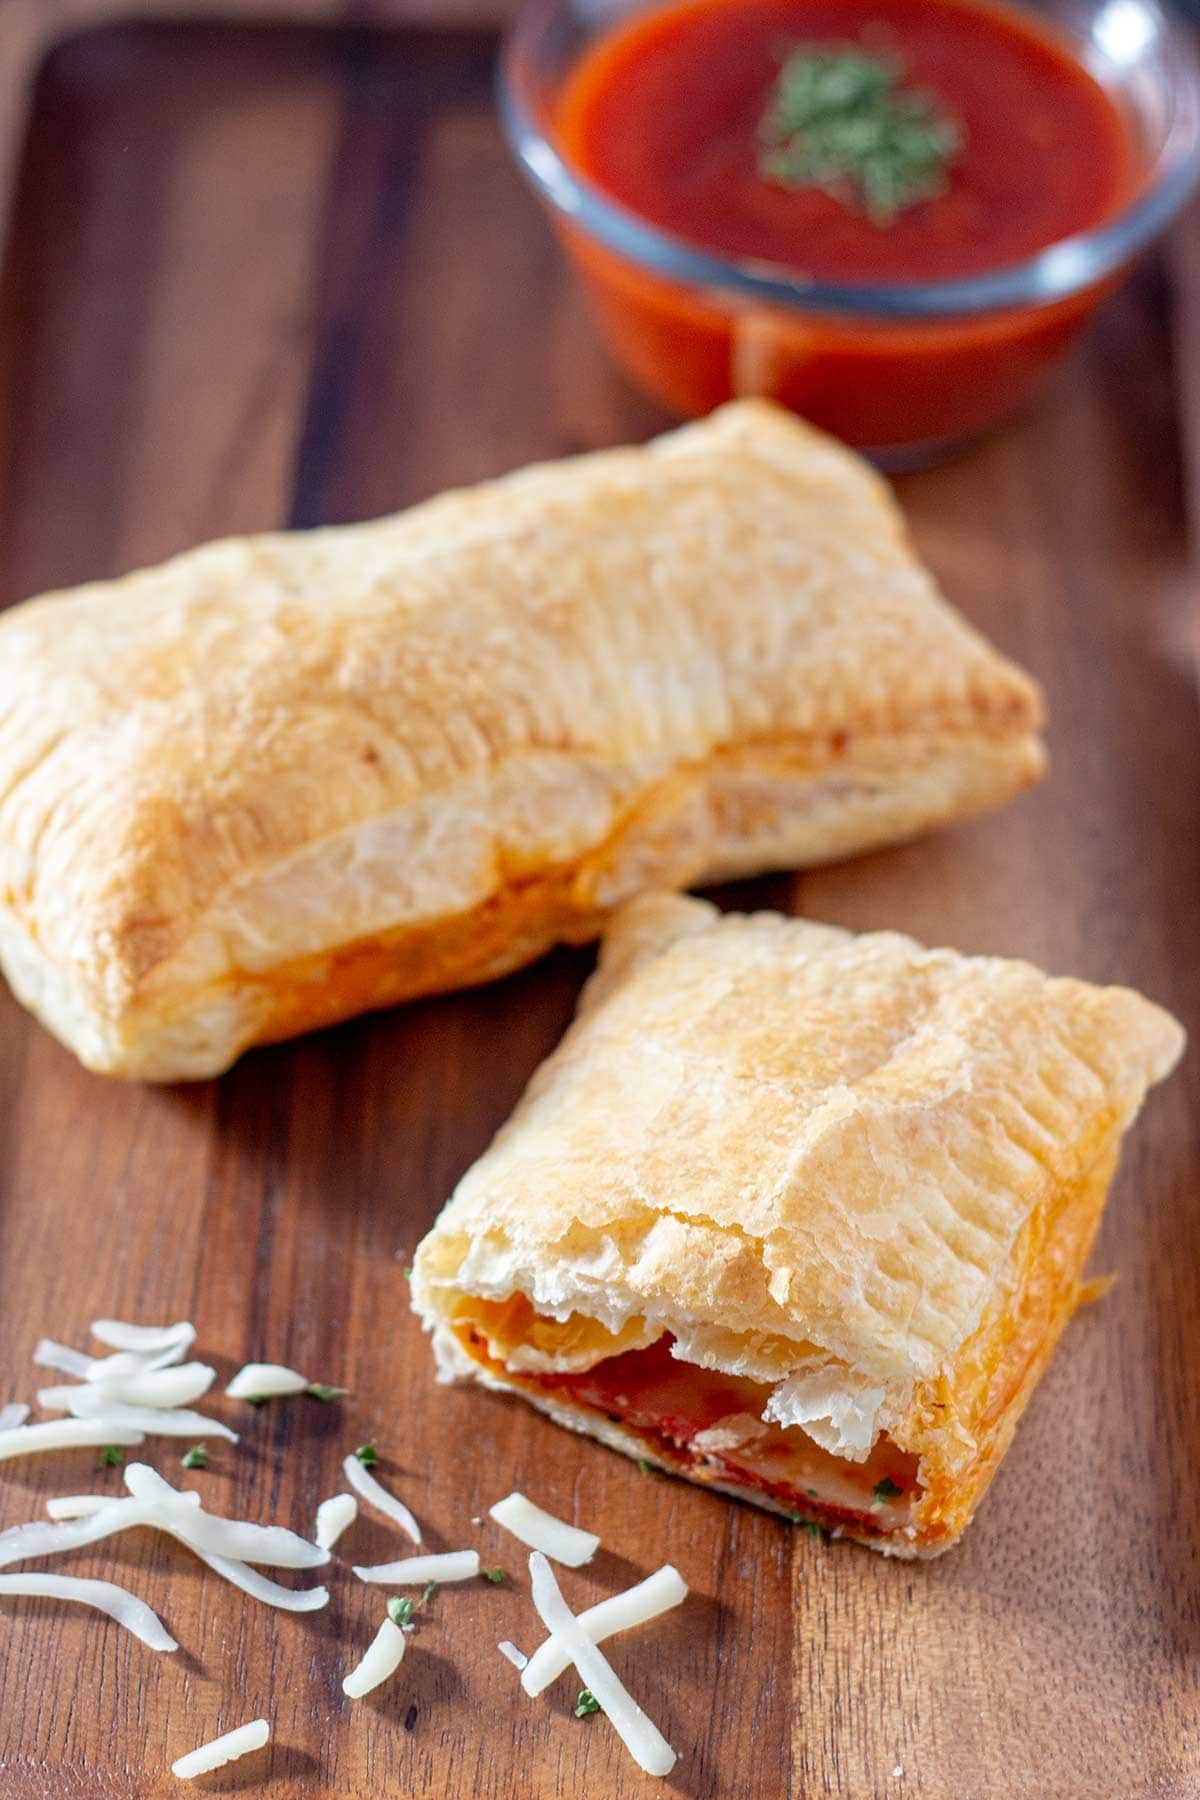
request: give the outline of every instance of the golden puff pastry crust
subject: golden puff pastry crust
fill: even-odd
[[[1127,1125],[1182,1052],[1183,1031],[1167,1013],[1132,991],[1046,976],[1026,963],[928,949],[894,932],[861,935],[774,914],[721,916],[705,901],[647,894],[616,913],[576,1021],[485,1155],[469,1170],[416,1255],[413,1295],[446,1372],[518,1390],[563,1422],[706,1483],[818,1519],[898,1555],[934,1554],[958,1538],[1003,1454],[1025,1402],[1082,1292],[1081,1274]]]
[[[93,1069],[154,1080],[210,1076],[246,1047],[406,998],[492,978],[563,942],[593,937],[613,906],[638,891],[845,856],[1001,802],[1041,773],[1037,690],[945,604],[912,553],[886,486],[852,453],[765,403],[739,403],[654,443],[534,468],[367,525],[214,543],[152,570],[19,606],[0,620],[0,955],[14,991]]]

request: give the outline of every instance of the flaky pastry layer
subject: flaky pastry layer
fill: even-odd
[[[93,1068],[151,1079],[217,1073],[245,1047],[400,999],[492,978],[559,942],[593,936],[612,907],[638,891],[845,856],[1003,802],[1042,772],[1037,690],[945,604],[910,549],[887,489],[861,460],[765,403],[740,403],[651,445],[541,466],[368,525],[215,543],[154,569],[15,607],[0,622],[0,958],[15,992]]]

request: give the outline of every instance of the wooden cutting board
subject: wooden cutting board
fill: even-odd
[[[510,1580],[437,1595],[396,1683],[352,1708],[339,1681],[375,1629],[383,1600],[338,1570],[330,1610],[305,1618],[266,1612],[143,1533],[71,1558],[74,1571],[124,1580],[162,1613],[185,1648],[158,1659],[102,1620],[47,1602],[6,1602],[0,1622],[0,1788],[5,1800],[139,1800],[173,1793],[172,1758],[259,1712],[274,1721],[270,1749],[202,1787],[290,1800],[388,1796],[610,1800],[651,1793],[600,1718],[574,1719],[575,1683],[526,1703],[496,1641],[535,1642],[521,1556],[481,1515],[513,1485],[603,1533],[605,1552],[565,1589],[582,1606],[671,1558],[693,1586],[688,1606],[614,1649],[614,1660],[682,1754],[668,1789],[692,1800],[838,1795],[847,1800],[1186,1800],[1200,1793],[1200,1160],[1196,1055],[1148,1105],[1117,1181],[1096,1261],[1119,1285],[1074,1323],[965,1544],[933,1566],[894,1565],[638,1469],[496,1397],[435,1388],[402,1273],[412,1247],[565,1026],[590,957],[564,953],[490,990],[411,1007],[248,1057],[221,1082],[157,1091],[93,1078],[0,994],[0,1399],[33,1397],[30,1351],[43,1331],[81,1344],[93,1315],[194,1319],[223,1380],[245,1358],[280,1360],[354,1391],[343,1404],[214,1405],[244,1432],[193,1481],[220,1509],[306,1528],[348,1449],[371,1438],[438,1549],[474,1543]],[[78,35],[56,51],[36,83],[5,268],[0,326],[4,599],[129,568],[220,532],[360,518],[540,457],[641,437],[664,424],[607,366],[541,217],[510,168],[492,115],[490,37],[401,28],[322,31],[140,23]],[[854,927],[898,926],[933,942],[1028,956],[1054,969],[1136,984],[1200,1027],[1200,728],[1177,361],[1199,320],[1160,261],[1117,296],[1037,414],[900,490],[918,541],[959,606],[1046,683],[1053,765],[1044,788],[997,817],[856,863],[729,891],[736,905],[778,904]],[[0,1468],[0,1525],[34,1516],[45,1494],[120,1486],[79,1452]],[[351,1543],[358,1561],[397,1555],[395,1533],[365,1515]],[[163,1441],[153,1460],[176,1479],[183,1445]]]

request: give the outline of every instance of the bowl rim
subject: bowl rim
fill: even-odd
[[[1047,305],[1080,294],[1118,272],[1177,216],[1200,179],[1200,56],[1195,41],[1156,0],[1137,0],[1178,54],[1172,56],[1174,103],[1163,146],[1150,169],[1146,186],[1121,211],[1099,226],[1061,238],[1029,258],[980,274],[926,282],[841,283],[809,278],[768,260],[730,258],[660,229],[609,196],[569,164],[537,122],[525,66],[532,36],[553,17],[562,0],[526,0],[504,37],[497,67],[497,104],[504,133],[523,173],[551,208],[630,261],[669,281],[727,296],[751,298],[785,309],[887,319],[924,319],[966,316]],[[1186,102],[1182,118],[1179,94]]]

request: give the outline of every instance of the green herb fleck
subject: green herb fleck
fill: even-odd
[[[816,1521],[809,1519],[800,1519],[799,1524],[801,1529],[819,1540],[824,1540],[826,1534],[824,1528]]]
[[[600,1704],[587,1688],[580,1691],[574,1710],[574,1714],[578,1719],[600,1711]]]
[[[945,191],[947,167],[965,142],[962,127],[930,91],[903,86],[905,66],[895,54],[872,54],[851,43],[794,47],[784,58],[759,126],[759,172],[766,179],[787,187],[819,189],[860,207],[874,224],[887,227],[904,211]]]
[[[806,1488],[805,1491],[809,1498],[819,1498],[817,1490],[810,1488]]]
[[[890,1500],[901,1495],[904,1490],[889,1477],[885,1476],[875,1486],[873,1491],[875,1499],[882,1501]]]
[[[641,1474],[646,1475],[653,1472],[653,1465],[647,1458],[637,1458],[637,1466]]]
[[[410,1597],[395,1597],[387,1602],[387,1612],[390,1619],[402,1628],[410,1627],[416,1611],[424,1607],[433,1595],[437,1585],[436,1581],[431,1580],[426,1583],[419,1600],[415,1602]],[[490,1580],[492,1577],[491,1572],[484,1571]]]
[[[356,1458],[364,1468],[370,1469],[376,1466],[379,1460],[377,1449],[374,1442],[369,1442],[358,1447],[354,1453]]]
[[[411,1282],[414,1273],[413,1266],[411,1264],[405,1268],[403,1272],[406,1279]]]
[[[270,1396],[264,1395],[244,1396],[248,1405],[256,1409],[260,1409],[266,1405]]]
[[[200,1442],[190,1448],[181,1459],[181,1464],[184,1469],[191,1470],[203,1470],[207,1468],[207,1450],[205,1442]]]
[[[481,1575],[489,1582],[497,1585],[503,1582],[505,1578],[505,1572],[501,1567],[497,1566],[492,1568],[485,1568],[481,1570]]]
[[[310,1397],[323,1402],[329,1402],[346,1396],[350,1391],[346,1388],[316,1382],[308,1384],[304,1391]]]
[[[97,1469],[117,1468],[123,1465],[125,1458],[123,1449],[114,1445],[107,1445],[100,1451],[96,1465]]]

